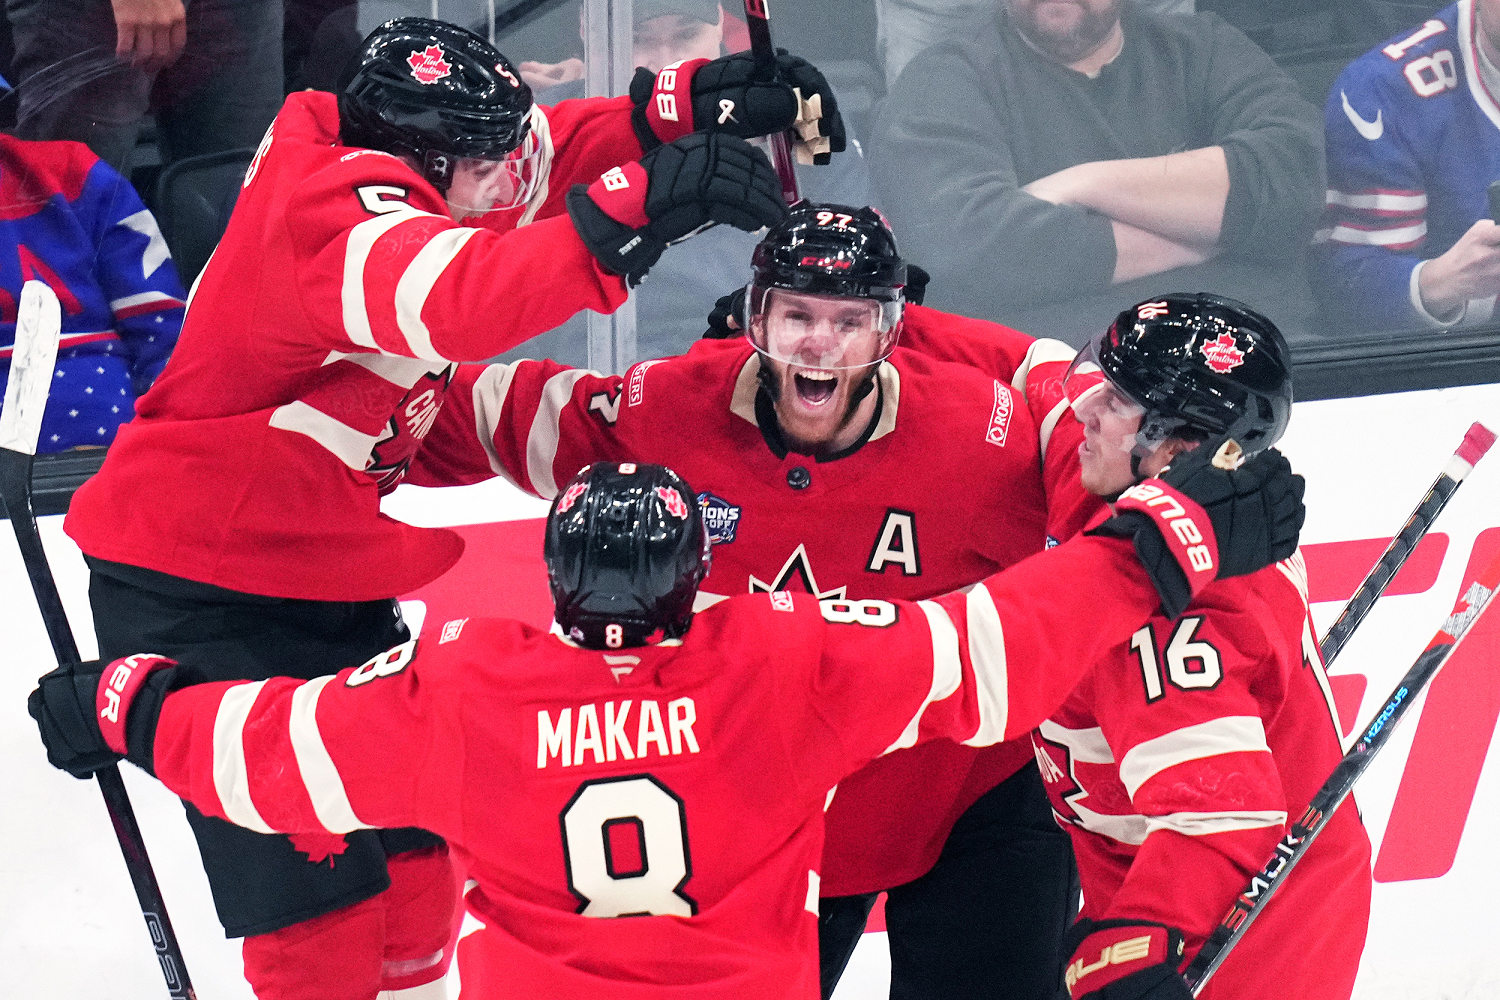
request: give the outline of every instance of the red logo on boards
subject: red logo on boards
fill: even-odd
[[[1226,332],[1221,334],[1214,340],[1203,343],[1200,349],[1207,361],[1208,366],[1214,371],[1221,374],[1228,373],[1242,364],[1244,359],[1244,352],[1238,348],[1232,335]]]
[[[587,486],[583,483],[576,483],[569,486],[564,493],[559,501],[557,510],[560,512],[565,512],[570,509],[581,495],[586,492]]]
[[[444,51],[439,44],[431,44],[421,51],[412,51],[407,60],[414,78],[424,85],[433,83],[450,75],[452,67],[450,63],[444,59]]]
[[[663,502],[668,512],[679,519],[685,519],[688,515],[688,508],[682,497],[675,488],[658,486],[653,490]]]

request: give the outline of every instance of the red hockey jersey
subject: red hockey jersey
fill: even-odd
[[[642,152],[629,124],[629,99],[566,102],[536,123],[557,149],[538,222],[506,232],[455,224],[438,192],[402,161],[386,153],[338,146],[336,101],[330,94],[300,93],[289,97],[251,164],[228,229],[192,294],[180,339],[162,375],[111,448],[103,469],[74,496],[66,530],[88,555],[250,593],[319,600],[373,600],[411,591],[438,576],[458,558],[462,543],[452,532],[412,528],[380,515],[379,494],[397,484],[439,409],[456,361],[483,360],[560,323],[582,308],[611,311],[627,296],[623,280],[600,269],[563,212],[566,189]]]
[[[682,357],[638,364],[621,376],[603,376],[535,360],[458,374],[464,388],[453,393],[412,472],[414,482],[476,480],[500,473],[529,491],[550,497],[584,465],[597,459],[654,462],[672,467],[694,487],[714,543],[712,568],[700,597],[793,589],[824,597],[918,599],[974,582],[1043,548],[1049,530],[1036,431],[1010,387],[969,367],[938,362],[898,349],[878,373],[880,415],[866,443],[829,462],[772,450],[756,419],[758,356],[745,341],[701,341]],[[873,891],[915,879],[932,867],[953,823],[975,799],[1031,760],[1026,743],[981,750],[936,742],[883,759],[841,785],[831,805],[823,887],[828,896]],[[1065,524],[1049,529],[1064,537],[1077,527]]]
[[[936,737],[982,743],[1023,735],[1057,705],[1090,661],[1147,618],[1158,599],[1124,539],[1083,538],[968,591],[918,603],[808,598],[783,592],[739,597],[701,612],[682,641],[615,650],[587,650],[514,622],[462,618],[352,670],[306,682],[287,678],[185,688],[166,699],[153,744],[156,773],[169,788],[206,811],[254,829],[290,832],[419,825],[453,844],[475,883],[466,904],[483,926],[460,945],[459,966],[465,995],[485,997],[777,1000],[818,996],[817,877],[824,800],[835,781],[886,749]],[[1088,599],[1093,628],[1076,629],[1079,578],[1110,583]]]
[[[1300,555],[1254,574],[1213,583],[1175,622],[1158,617],[1110,649],[1033,738],[1056,818],[1072,834],[1087,918],[1155,921],[1183,929],[1191,958],[1272,851],[1343,755],[1333,705],[1307,608],[1305,567]],[[1344,804],[1202,993],[1204,1000],[1258,1000],[1270,996],[1314,1000],[1348,1000],[1365,940],[1371,894],[1370,843],[1352,801]]]

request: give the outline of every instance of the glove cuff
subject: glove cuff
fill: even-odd
[[[650,92],[636,106],[654,137],[661,143],[669,143],[695,131],[691,83],[694,75],[700,67],[708,63],[707,59],[699,58],[676,62],[665,67],[655,75]],[[636,88],[632,82],[632,99],[636,100]]]
[[[154,671],[177,667],[177,662],[159,654],[141,653],[118,659],[109,664],[101,674],[96,696],[96,710],[100,731],[107,746],[114,752],[122,756],[127,754],[127,737],[130,714],[138,693]]]
[[[1211,520],[1203,507],[1185,494],[1161,480],[1152,478],[1142,481],[1123,492],[1113,505],[1118,514],[1137,513],[1143,515],[1160,535],[1168,551],[1183,572],[1191,595],[1195,596],[1218,576],[1218,545]]]
[[[632,285],[637,284],[665,249],[665,243],[641,229],[629,225],[607,212],[590,194],[602,179],[586,189],[583,185],[575,185],[566,196],[567,209],[581,240],[606,271],[626,278]],[[642,196],[641,225],[645,225],[643,201]],[[640,186],[644,189],[644,176]]]
[[[1164,924],[1116,920],[1089,923],[1089,932],[1072,952],[1065,974],[1065,983],[1071,997],[1078,998],[1091,995],[1107,996],[1110,985],[1127,977],[1138,975],[1157,966],[1165,975],[1174,974],[1183,957],[1184,944],[1181,932]]]

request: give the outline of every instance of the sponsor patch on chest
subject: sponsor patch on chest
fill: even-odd
[[[987,442],[997,446],[1005,447],[1013,408],[1013,397],[1008,387],[998,380],[994,380],[994,402],[990,419],[985,438]]]

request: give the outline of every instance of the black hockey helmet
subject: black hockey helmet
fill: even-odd
[[[770,294],[778,289],[811,294],[870,300],[876,307],[875,329],[887,340],[879,357],[886,357],[895,346],[904,307],[907,266],[898,251],[894,235],[880,214],[874,208],[802,201],[792,206],[783,220],[770,229],[753,251],[751,281],[746,294],[746,314],[742,324],[760,351],[776,356],[764,341],[764,327],[753,321],[764,312]]]
[[[1145,411],[1138,439],[1147,450],[1169,437],[1199,439],[1228,434],[1249,454],[1273,445],[1286,430],[1293,399],[1289,349],[1281,332],[1268,318],[1239,301],[1207,293],[1172,293],[1138,304],[1120,313],[1112,325],[1081,352],[1068,373],[1068,379],[1091,370],[1100,372],[1122,394]],[[1069,385],[1070,397],[1078,393]]]
[[[616,648],[680,637],[688,630],[698,589],[710,566],[710,543],[694,493],[682,478],[664,466],[640,463],[595,463],[582,470],[556,497],[547,520],[544,548],[556,620],[567,636],[588,648]]]
[[[401,17],[383,23],[370,33],[345,69],[337,92],[342,144],[380,150],[413,158],[430,184],[446,193],[459,160],[469,157],[501,161],[519,149],[527,138],[533,101],[532,93],[503,55],[478,35],[451,23],[418,17]]]

